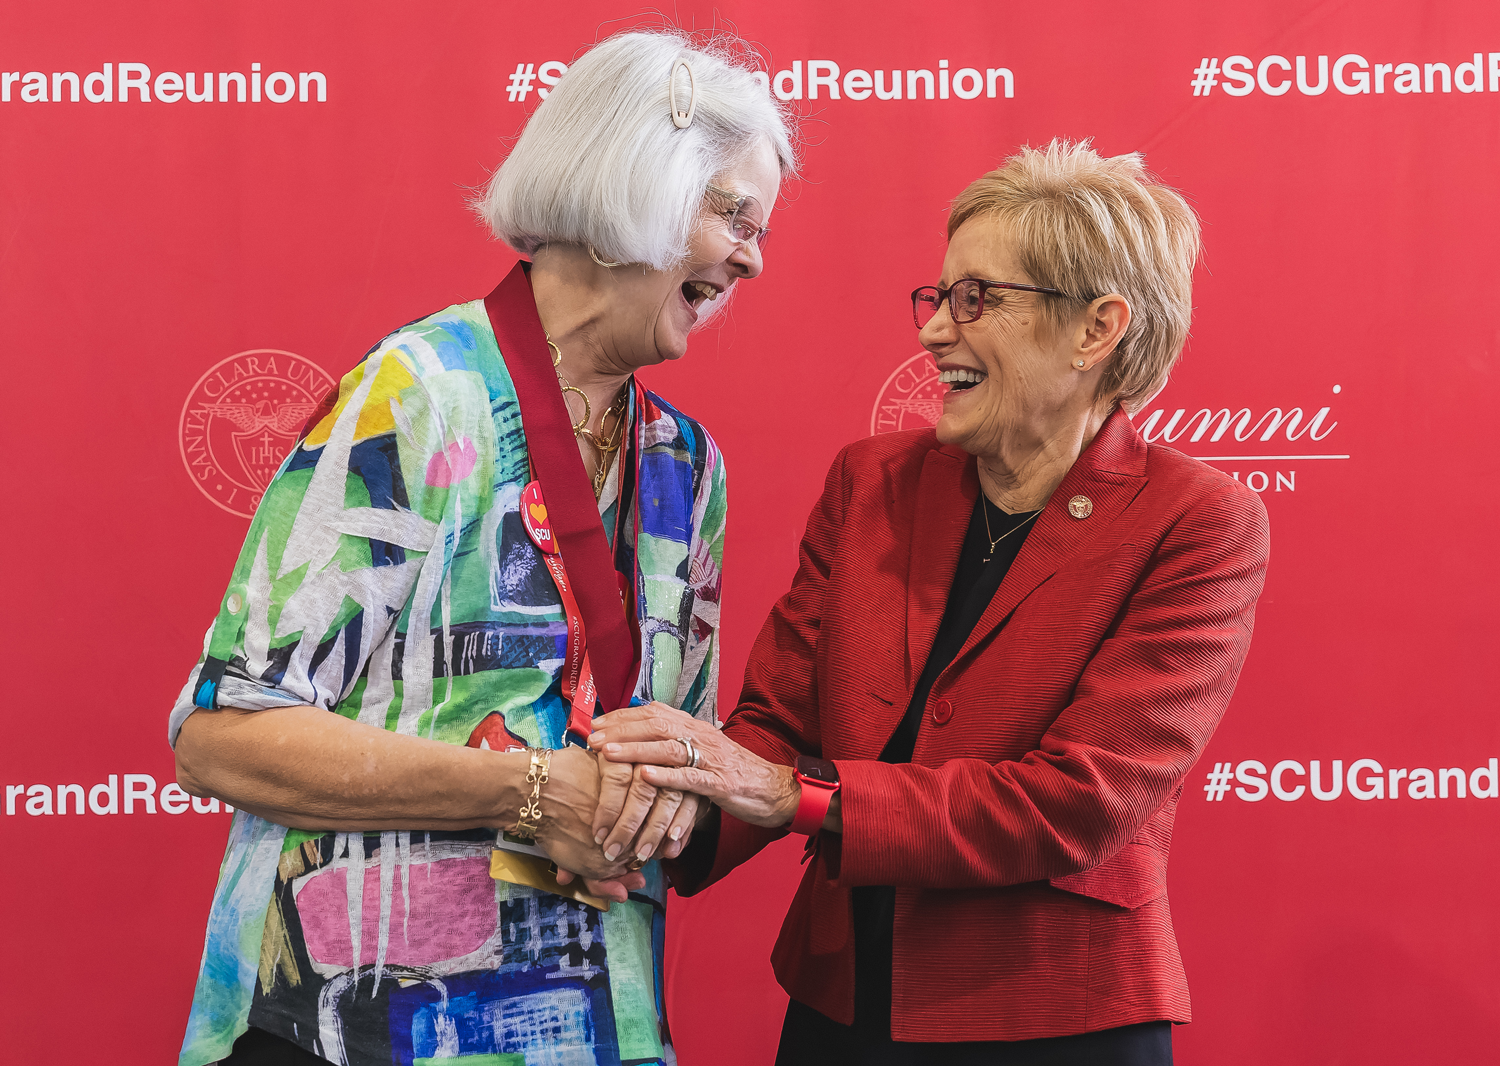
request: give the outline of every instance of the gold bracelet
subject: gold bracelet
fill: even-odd
[[[521,807],[517,824],[507,833],[533,842],[540,825],[541,815],[539,803],[542,786],[547,783],[552,749],[538,748],[527,748],[531,763],[525,780],[531,787],[530,797]]]

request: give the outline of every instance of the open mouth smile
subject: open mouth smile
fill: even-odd
[[[951,369],[941,371],[938,376],[939,382],[949,386],[951,392],[961,392],[970,389],[986,380],[987,375],[980,371],[965,369]]]
[[[723,290],[709,282],[698,280],[690,280],[683,283],[680,289],[683,299],[695,313],[705,303],[717,298]]]

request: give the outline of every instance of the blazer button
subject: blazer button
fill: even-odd
[[[932,720],[935,724],[940,726],[945,724],[951,719],[953,712],[953,707],[951,701],[947,699],[940,699],[935,705],[931,715]]]

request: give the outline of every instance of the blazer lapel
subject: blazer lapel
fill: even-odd
[[[954,661],[958,661],[1002,623],[1036,589],[1060,569],[1075,553],[1100,537],[1146,485],[1145,467],[1146,449],[1123,410],[1115,410],[1056,489],[984,614]],[[1093,506],[1086,518],[1075,518],[1068,508],[1070,500],[1083,495]],[[947,570],[949,584],[956,563]]]
[[[941,622],[979,486],[974,460],[958,450],[934,449],[926,457],[920,477],[910,539],[910,557],[907,590],[907,660],[906,685],[908,694],[923,668]]]

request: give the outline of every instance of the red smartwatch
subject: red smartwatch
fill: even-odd
[[[811,836],[816,835],[821,829],[832,800],[839,788],[839,777],[837,767],[832,761],[804,756],[798,756],[795,766],[795,777],[801,788],[801,795],[796,813],[790,825],[790,832]]]

